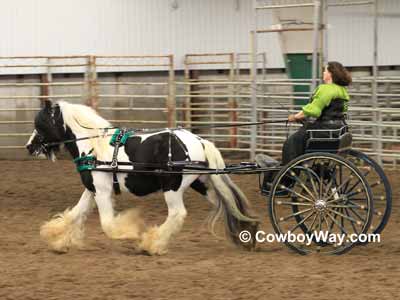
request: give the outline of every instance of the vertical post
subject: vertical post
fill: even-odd
[[[267,70],[267,64],[266,53],[264,52],[262,53],[260,53],[262,60],[262,79],[265,80],[266,80]]]
[[[40,98],[40,102],[42,107],[44,106],[45,101],[51,100],[49,98],[49,88],[48,84],[49,82],[47,77],[46,74],[41,74],[40,77],[40,83],[42,84],[40,87],[40,96],[46,96],[46,98]]]
[[[257,15],[258,15],[256,7],[257,7],[257,0],[253,0],[253,21],[251,35],[251,95],[251,122],[253,123],[257,122],[257,96],[256,92],[257,86],[257,27],[258,29]],[[251,126],[250,149],[250,159],[254,161],[256,151],[257,139],[257,126]]]
[[[314,0],[314,5],[313,26],[313,43],[312,64],[312,79],[311,92],[316,88],[317,78],[318,56],[319,41],[319,37],[320,17],[319,19],[320,11],[320,7],[321,3],[320,0]]]
[[[97,109],[98,105],[98,92],[97,79],[96,60],[96,56],[91,56],[91,88],[92,86],[91,97],[90,105],[93,109]]]
[[[262,59],[261,64],[262,62],[262,80],[264,81],[268,78],[266,78],[267,70],[267,64],[266,53],[264,52],[262,53],[260,53]],[[263,81],[261,88],[263,94],[265,95],[268,91],[268,87]],[[261,114],[263,120],[259,120],[261,121],[265,121],[268,117],[268,113],[267,111],[263,111]],[[263,134],[268,131],[268,124],[265,124],[261,126],[261,127]],[[271,142],[274,144],[274,141]]]
[[[215,124],[215,110],[213,109],[215,106],[215,96],[214,98],[215,92],[214,86],[215,87],[216,86],[212,85],[213,84],[209,85],[210,102],[210,106],[209,107],[211,108],[210,113],[211,116],[210,117],[211,124]],[[214,138],[215,137],[216,131],[214,127],[211,127],[211,134]]]
[[[46,72],[47,82],[45,83],[50,84],[47,86],[47,90],[48,96],[49,96],[53,94],[52,87],[50,85],[52,83],[52,79],[51,66],[50,68],[51,61],[49,56],[47,59],[47,63],[48,65],[46,69]],[[51,100],[50,96],[47,100]]]
[[[322,12],[322,19],[323,31],[322,29],[323,35],[322,41],[323,43],[322,52],[321,57],[322,55],[322,66],[326,66],[328,62],[329,53],[328,44],[328,39],[329,35],[328,28],[328,0],[323,0],[321,12]]]
[[[98,103],[97,79],[97,74],[95,65],[96,63],[96,57],[94,56],[90,56],[88,57],[89,61],[89,65],[88,69],[89,71],[87,75],[88,77],[88,82],[89,92],[87,102],[86,104],[94,109],[97,109]]]
[[[374,0],[373,7],[373,52],[373,66],[372,71],[373,75],[372,86],[372,97],[374,112],[373,111],[374,131],[373,129],[374,137],[378,139],[374,143],[374,149],[377,153],[377,162],[382,165],[382,130],[380,124],[381,115],[379,111],[378,99],[377,92],[378,86],[377,82],[378,70],[378,1]]]
[[[51,93],[49,83],[53,82],[52,81],[52,77],[51,74],[50,67],[46,67],[46,74],[42,74],[41,73],[40,80],[42,84],[40,87],[40,95],[42,96],[46,96],[46,98],[41,98],[41,102],[43,106],[44,104],[44,102],[47,101],[51,100],[50,95]],[[46,64],[50,65],[50,59],[48,58],[46,58]]]
[[[236,54],[235,67],[236,70],[235,74],[237,79],[239,79],[240,75],[240,53],[238,53]]]
[[[251,32],[252,47],[251,52],[251,122],[253,123],[257,122],[257,69],[255,57],[256,45],[256,32],[255,30]],[[250,135],[250,160],[254,160],[256,152],[257,134],[257,126],[251,126]]]
[[[188,57],[189,56],[185,55],[184,66],[184,78],[185,86],[184,84],[185,89],[185,93],[186,97],[185,96],[184,111],[184,118],[186,126],[189,127],[191,126],[191,113],[190,109],[191,105],[191,97],[190,92],[191,94],[190,75],[188,61]]]
[[[230,65],[229,76],[229,80],[231,83],[228,90],[229,94],[234,96],[234,83],[233,85],[234,78],[234,74],[235,68],[234,70],[235,60],[234,53],[230,53],[229,55]],[[237,104],[233,96],[229,97],[229,105],[230,111],[229,113],[231,122],[236,123],[237,119]],[[238,133],[237,127],[231,127],[230,130],[230,147],[232,148],[236,148],[237,146],[237,131]]]
[[[174,63],[174,59],[173,55],[169,55],[168,57],[169,61],[169,69],[168,88],[167,109],[168,127],[176,127],[176,107],[175,86],[175,82]]]
[[[86,105],[90,106],[92,89],[91,78],[92,78],[91,71],[91,56],[87,56],[86,59],[86,69],[84,75],[84,90],[85,88],[84,95],[84,101]]]

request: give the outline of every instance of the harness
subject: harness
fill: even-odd
[[[111,136],[110,145],[114,147],[113,156],[111,161],[100,161],[92,154],[93,148],[87,154],[83,153],[78,157],[74,159],[77,171],[81,173],[94,171],[109,172],[113,173],[113,189],[117,195],[121,192],[118,180],[117,173],[124,173],[143,174],[160,176],[183,175],[220,174],[229,174],[233,172],[253,172],[254,164],[245,163],[238,166],[234,165],[223,169],[213,169],[208,167],[208,163],[204,161],[192,161],[189,156],[188,150],[183,142],[176,136],[175,131],[184,129],[188,130],[210,128],[217,128],[236,127],[260,125],[271,123],[287,123],[287,119],[278,119],[259,122],[245,123],[202,125],[184,128],[180,127],[172,128],[167,128],[169,133],[168,144],[168,161],[164,163],[118,162],[118,156],[119,148],[125,145],[128,139],[133,136],[138,132],[147,133],[156,133],[166,128],[149,129],[147,128],[131,129],[111,127],[99,128],[91,128],[79,125],[84,128],[91,129],[104,130],[103,134],[52,142],[46,142],[43,136],[38,132],[36,132],[42,152],[46,153],[48,147],[54,146],[62,144],[74,143],[78,141],[109,136]],[[176,143],[185,154],[185,159],[181,161],[172,161],[172,140],[175,139]],[[116,129],[113,135],[106,133],[110,129]],[[119,169],[119,166],[128,166],[132,169]],[[104,168],[98,166],[110,166]],[[196,137],[200,140],[202,138]]]
[[[135,129],[117,128],[111,138],[109,144],[114,147],[113,155],[111,162],[97,160],[95,156],[91,154],[93,149],[87,154],[84,153],[79,157],[74,160],[78,172],[98,170],[103,171],[112,172],[113,176],[113,187],[115,194],[120,194],[121,192],[119,183],[117,173],[126,172],[126,170],[120,170],[119,167],[121,165],[133,167],[134,170],[138,166],[164,169],[166,167],[168,171],[172,171],[174,167],[181,166],[181,167],[188,163],[194,163],[194,165],[206,165],[206,162],[195,162],[191,161],[188,150],[181,140],[176,135],[173,129],[169,129],[168,146],[168,160],[166,164],[154,163],[121,162],[118,162],[118,155],[120,147],[124,146],[129,138],[135,135]],[[172,161],[172,139],[174,139],[185,154],[185,159],[181,162],[176,162]],[[110,169],[96,168],[100,165],[109,165]],[[157,173],[156,171],[151,173]]]
[[[111,139],[109,144],[114,147],[113,155],[112,160],[110,165],[113,171],[112,173],[113,175],[113,187],[115,194],[119,194],[121,193],[117,175],[118,167],[118,157],[119,147],[124,146],[128,138],[134,135],[135,133],[133,130],[129,131],[125,128],[120,129],[118,128],[113,135]]]

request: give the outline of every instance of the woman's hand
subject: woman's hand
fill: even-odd
[[[289,115],[288,118],[288,122],[296,122],[297,121],[295,115],[293,114],[291,115]]]
[[[296,114],[293,114],[288,116],[288,121],[291,122],[298,122],[302,121],[305,117],[304,113],[302,112],[304,111],[301,111]]]

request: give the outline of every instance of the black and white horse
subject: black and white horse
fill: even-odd
[[[140,248],[150,254],[166,254],[171,237],[180,231],[187,213],[183,201],[184,191],[191,187],[205,196],[215,207],[210,219],[212,225],[219,217],[224,216],[226,232],[235,244],[241,245],[238,235],[243,229],[255,232],[259,222],[250,212],[248,200],[236,185],[231,180],[228,175],[196,175],[176,174],[160,176],[155,174],[125,173],[117,174],[122,191],[129,192],[139,196],[144,196],[157,191],[163,191],[168,210],[168,215],[165,222],[160,226],[144,229],[139,227],[136,214],[129,211],[116,214],[113,208],[113,175],[106,172],[85,170],[79,173],[85,189],[79,201],[74,207],[59,214],[41,227],[40,234],[54,251],[66,252],[70,247],[82,245],[84,236],[83,232],[85,220],[95,203],[97,205],[103,230],[108,237],[114,239],[136,239]],[[27,144],[27,148],[31,154],[37,155],[44,154],[49,158],[55,158],[55,154],[64,141],[70,142],[63,144],[74,159],[84,156],[90,153],[99,161],[108,162],[112,160],[114,147],[110,145],[110,136],[104,136],[104,128],[111,127],[110,123],[98,115],[94,110],[87,106],[62,102],[54,104],[48,102],[35,118],[35,129]],[[168,154],[172,153],[172,161],[199,161],[207,163],[209,168],[223,169],[225,165],[221,154],[212,143],[197,136],[186,130],[174,130],[174,139],[170,139],[170,131],[167,129],[162,131],[130,136],[118,153],[118,162],[131,162],[144,163],[143,168],[148,169],[145,164],[165,163],[169,161]]]

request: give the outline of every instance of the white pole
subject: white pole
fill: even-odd
[[[328,45],[329,47],[328,40],[329,35],[328,28],[328,5],[327,1],[329,0],[323,0],[322,5],[322,18],[323,22],[322,22],[324,27],[323,28],[323,53],[321,54],[323,59],[323,65],[322,67],[326,66],[328,62],[329,52]]]
[[[251,36],[251,60],[252,64],[251,69],[251,122],[257,122],[257,96],[256,92],[257,86],[257,26],[258,28],[257,19],[257,0],[253,0],[253,20]],[[254,161],[256,149],[256,145],[257,127],[255,126],[251,126],[250,149],[250,159]]]
[[[373,30],[374,34],[373,39],[373,67],[372,96],[373,106],[375,110],[373,113],[373,120],[376,125],[379,119],[380,122],[381,116],[379,111],[378,113],[378,104],[377,91],[378,85],[377,87],[378,65],[378,2],[379,1],[375,0],[373,4],[374,13],[373,22]],[[377,139],[374,146],[375,150],[377,153],[377,162],[382,165],[382,130],[381,126],[374,126],[374,135]]]
[[[314,0],[314,14],[313,19],[314,17],[313,24],[313,43],[312,64],[312,78],[311,93],[316,88],[317,76],[318,57],[319,41],[319,29],[320,17],[319,19],[320,11],[320,4],[321,6],[320,0]]]

